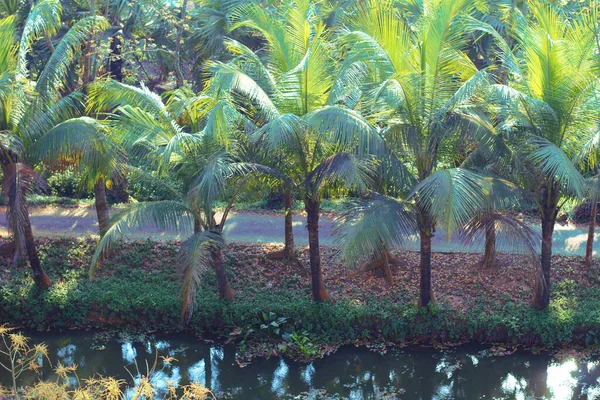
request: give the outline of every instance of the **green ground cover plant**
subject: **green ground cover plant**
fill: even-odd
[[[96,279],[88,281],[87,268],[96,243],[92,239],[54,238],[39,240],[40,259],[55,284],[45,292],[36,287],[25,265],[12,269],[9,259],[0,260],[0,320],[29,329],[41,330],[92,329],[176,332],[180,331],[232,340],[245,347],[255,342],[291,345],[289,350],[317,357],[316,346],[355,343],[392,342],[398,344],[421,343],[503,342],[549,348],[571,345],[597,345],[600,339],[595,333],[600,327],[600,284],[595,266],[590,270],[581,269],[582,257],[554,256],[557,267],[556,287],[548,310],[535,310],[530,307],[532,279],[526,262],[519,256],[500,255],[506,263],[502,270],[478,272],[475,266],[479,256],[468,254],[434,254],[434,260],[444,267],[432,272],[445,283],[437,288],[439,302],[421,310],[415,303],[417,253],[395,252],[394,284],[387,283],[379,271],[347,271],[332,248],[323,248],[325,270],[324,275],[334,302],[322,304],[312,302],[307,268],[266,259],[265,255],[273,248],[252,244],[229,244],[226,257],[227,273],[236,297],[230,301],[220,300],[213,289],[215,276],[205,272],[202,289],[197,294],[195,311],[190,320],[181,322],[180,282],[177,275],[178,243],[155,242],[150,240],[119,243],[114,252],[98,269]],[[299,253],[300,261],[306,261],[307,251],[303,248]]]

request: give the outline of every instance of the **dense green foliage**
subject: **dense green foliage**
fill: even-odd
[[[460,309],[446,303],[430,306],[428,310],[420,309],[402,293],[383,296],[367,295],[360,301],[345,297],[332,304],[318,304],[311,301],[309,286],[298,282],[298,275],[283,277],[278,282],[258,275],[250,279],[240,277],[247,268],[256,268],[255,260],[242,253],[226,258],[232,284],[239,298],[229,301],[220,300],[210,288],[214,283],[214,277],[206,273],[205,288],[198,294],[196,311],[187,325],[181,325],[180,316],[181,301],[177,294],[179,285],[176,271],[172,266],[177,259],[178,244],[143,241],[119,245],[113,255],[100,269],[100,276],[92,282],[87,281],[86,264],[93,252],[94,242],[89,240],[54,239],[42,241],[39,253],[51,277],[59,282],[46,292],[36,288],[27,270],[22,268],[11,272],[5,259],[0,267],[3,282],[0,292],[0,319],[30,329],[106,329],[183,331],[226,338],[238,328],[243,328],[240,339],[252,328],[249,339],[280,342],[282,332],[305,334],[315,343],[341,344],[366,341],[403,343],[416,341],[424,343],[473,341],[518,343],[526,345],[552,347],[568,344],[599,344],[595,333],[600,327],[600,292],[597,281],[587,287],[571,279],[564,279],[556,284],[550,307],[544,311],[534,311],[523,299],[506,296],[491,300],[482,294]],[[263,313],[286,318],[277,336],[262,328]]]
[[[128,325],[143,329],[180,330],[180,319],[190,319],[188,330],[226,334],[232,328],[257,325],[257,310],[286,319],[298,335],[305,330],[323,341],[344,342],[382,336],[399,341],[443,335],[452,340],[484,340],[502,336],[549,345],[577,341],[597,324],[597,281],[571,294],[565,280],[558,281],[553,294],[552,233],[560,211],[567,205],[598,197],[599,100],[600,5],[595,1],[541,1],[392,0],[348,1],[304,0],[158,1],[37,1],[0,4],[0,166],[16,260],[28,258],[33,281],[23,280],[21,268],[5,275],[10,284],[2,285],[0,317],[37,329]],[[239,255],[229,253],[224,236],[226,220],[235,203],[252,201],[255,191],[280,195],[285,209],[285,261],[302,265],[294,249],[291,215],[295,200],[304,206],[309,240],[311,295],[285,287],[269,288],[244,281],[244,272],[230,265]],[[431,239],[436,232],[462,235],[466,241],[486,236],[484,267],[495,264],[496,236],[528,255],[535,280],[532,301],[539,314],[513,298],[499,303],[485,297],[459,310],[435,299]],[[372,264],[385,270],[391,284],[391,253],[412,237],[420,238],[418,307],[401,292],[396,301],[332,298],[325,287],[319,242],[319,218],[326,197],[350,194],[359,198],[342,215],[337,243],[349,266]],[[74,245],[36,248],[27,208],[35,193],[94,198],[101,240]],[[185,240],[166,249],[168,255],[146,272],[144,266],[155,263],[156,243],[123,245],[121,235],[148,224],[179,233]],[[542,225],[542,237],[504,211],[519,204],[534,210]],[[134,199],[109,218],[108,201],[123,202]],[[592,224],[585,268],[591,268]],[[64,261],[77,259],[77,268],[68,269]],[[180,275],[164,268],[177,264]]]

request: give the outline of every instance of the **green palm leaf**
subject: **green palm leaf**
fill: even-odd
[[[371,154],[378,155],[383,154],[384,144],[382,137],[378,133],[376,129],[372,126],[356,111],[336,106],[327,106],[316,110],[308,114],[305,118],[307,123],[317,135],[326,142],[335,143],[343,151],[347,151],[356,148],[359,154]]]
[[[563,186],[568,194],[575,197],[580,197],[583,193],[585,183],[583,178],[573,163],[567,156],[562,149],[552,143],[541,137],[533,136],[530,141],[534,148],[529,157],[537,166],[545,177],[551,180],[555,180]]]
[[[37,80],[36,84],[36,88],[40,95],[48,99],[54,99],[57,95],[59,90],[64,86],[65,80],[69,70],[80,57],[82,49],[89,39],[91,34],[107,29],[110,25],[104,17],[98,16],[90,16],[82,19],[76,22],[61,40],[49,59]]]
[[[415,240],[418,233],[414,208],[408,203],[374,193],[371,199],[355,203],[337,218],[335,232],[337,236],[334,244],[342,249],[342,255],[347,264],[352,266],[356,265],[367,257],[382,255],[386,249],[391,249],[404,245],[409,241]]]
[[[182,319],[191,316],[194,308],[196,295],[201,286],[203,273],[210,268],[212,264],[211,253],[215,248],[223,248],[225,244],[223,238],[220,234],[210,231],[204,231],[196,233],[190,238],[183,242],[179,258],[178,269],[182,284],[180,295],[183,300],[182,315]]]
[[[317,198],[319,193],[323,188],[326,183],[341,182],[350,188],[354,188],[360,191],[365,191],[373,185],[373,178],[375,174],[375,167],[372,159],[368,158],[362,158],[356,155],[349,153],[338,153],[331,156],[315,167],[313,171],[308,176],[303,183],[308,193],[311,193],[312,197]]]
[[[90,279],[93,279],[95,271],[99,262],[108,255],[115,242],[125,234],[145,226],[154,226],[164,230],[176,232],[183,235],[187,235],[191,233],[193,228],[193,211],[180,201],[159,201],[148,203],[134,203],[129,205],[124,209],[120,211],[111,218],[111,223],[109,228],[98,244],[91,260],[89,273]]]
[[[445,225],[447,239],[455,229],[464,225],[473,216],[485,208],[485,198],[489,196],[492,189],[493,179],[479,175],[473,172],[460,168],[439,170],[419,183],[409,195],[409,199],[414,199],[421,211],[431,216],[438,223]]]

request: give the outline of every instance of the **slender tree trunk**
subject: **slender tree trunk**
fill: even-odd
[[[325,302],[331,300],[325,288],[322,274],[321,265],[319,243],[319,220],[320,202],[307,196],[305,199],[305,208],[307,215],[307,225],[309,240],[309,252],[313,299],[318,302]]]
[[[594,195],[591,202],[593,202],[591,212],[588,230],[588,236],[586,246],[585,266],[590,267],[592,263],[593,257],[593,244],[595,233],[595,227],[597,215],[597,209],[598,199]],[[600,173],[598,165],[594,164],[593,168],[596,175]]]
[[[496,231],[494,221],[490,221],[492,222],[486,227],[485,238],[485,245],[484,256],[481,268],[484,269],[490,269],[495,267],[497,259],[496,238]]]
[[[420,289],[418,303],[418,307],[426,307],[431,302],[435,302],[435,298],[433,294],[431,274],[431,245],[433,234],[433,225],[430,216],[422,212],[419,212],[420,240]]]
[[[215,270],[217,281],[219,297],[222,299],[232,299],[234,295],[230,287],[226,273],[226,269],[222,250],[218,249],[214,249],[211,254],[212,256],[213,266]]]
[[[284,211],[285,215],[284,220],[284,226],[285,242],[284,253],[287,258],[296,258],[293,230],[293,201],[292,192],[290,188],[286,188],[284,192]]]
[[[52,285],[52,282],[45,272],[39,259],[37,251],[28,212],[27,205],[25,202],[24,206],[26,210],[23,214],[23,231],[26,250],[31,267],[34,280],[39,287],[45,290],[49,289]]]
[[[174,69],[176,80],[177,87],[182,87],[184,82],[183,70],[181,60],[181,45],[183,33],[184,26],[186,18],[186,14],[187,0],[183,0],[182,5],[179,24],[178,24],[176,36],[176,41],[174,53]]]
[[[19,226],[15,229],[14,235],[21,235],[31,268],[34,281],[39,288],[46,290],[52,286],[52,282],[45,272],[40,262],[32,230],[27,201],[24,193],[20,193],[21,189],[17,180],[18,170],[17,158],[19,157],[15,154],[10,157],[4,155],[0,161],[5,180],[11,177],[16,181],[3,184],[8,190],[8,196],[9,208],[16,218],[20,219],[15,223]],[[15,251],[19,251],[19,248],[15,247]]]
[[[550,189],[545,189],[543,197],[543,205],[541,224],[542,222],[542,237],[541,260],[541,271],[537,274],[533,303],[534,308],[539,309],[544,309],[549,305],[551,284],[552,245],[552,240],[554,228],[558,211],[556,190]]]
[[[194,216],[194,233],[199,233],[202,231],[202,227],[200,219],[198,217]]]
[[[85,50],[83,71],[82,78],[83,83],[82,88],[82,92],[86,97],[89,93],[89,84],[91,80],[90,75],[91,77],[91,55],[92,49],[90,44],[92,39],[90,39],[86,45]]]
[[[381,255],[373,259],[368,260],[362,267],[365,270],[370,271],[378,269],[382,270],[388,283],[393,283],[393,276],[391,268],[390,263],[395,261],[394,258],[388,248],[382,242],[383,250]]]
[[[297,256],[296,256],[293,232],[293,198],[291,189],[286,188],[284,192],[284,235],[285,239],[284,249],[267,254],[267,259],[278,260],[286,258],[292,261],[297,261]]]
[[[106,188],[104,179],[100,179],[94,186],[95,200],[95,204],[99,226],[99,231],[100,237],[104,236],[109,228],[110,224],[109,210],[106,195]]]
[[[95,50],[95,47],[93,43],[96,37],[92,34],[88,39],[85,46],[84,51],[84,61],[82,77],[82,81],[83,83],[82,88],[83,94],[87,97],[89,93],[89,85],[93,78],[92,70],[93,68],[92,61],[93,63],[93,54]],[[92,0],[90,7],[90,15],[92,16],[96,15],[96,5],[95,0]]]
[[[592,263],[593,255],[593,244],[595,233],[595,226],[597,214],[597,199],[594,198],[591,211],[591,215],[589,223],[588,232],[587,242],[586,246],[585,265],[586,267],[590,267]]]
[[[121,39],[121,35],[118,33],[112,37],[112,40],[110,46],[111,50],[110,67],[110,72],[113,78],[117,81],[122,82],[123,78],[123,61],[121,56],[122,52],[122,47],[123,43]]]

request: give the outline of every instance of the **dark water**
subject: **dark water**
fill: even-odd
[[[84,378],[97,374],[125,379],[132,386],[133,382],[125,367],[136,377],[138,368],[143,374],[146,370],[146,362],[152,366],[156,354],[172,356],[179,361],[164,366],[159,357],[158,367],[151,377],[155,387],[166,389],[168,381],[181,385],[196,381],[210,387],[219,398],[248,399],[334,398],[355,399],[600,399],[600,363],[569,359],[558,362],[549,355],[518,352],[509,356],[493,356],[485,347],[464,347],[444,352],[422,348],[390,351],[384,356],[362,348],[346,347],[332,355],[308,364],[277,358],[258,360],[242,369],[235,362],[235,349],[231,346],[209,345],[187,336],[158,336],[152,339],[99,341],[92,333],[58,334],[31,335],[35,343],[42,341],[49,346],[52,363],[67,365],[77,364],[79,377]],[[44,361],[42,379],[56,379],[47,361]],[[38,378],[31,375],[23,375],[20,384],[24,385]],[[9,384],[8,376],[0,371],[0,383]],[[315,397],[325,392],[328,397]],[[294,397],[308,393],[308,397]]]

